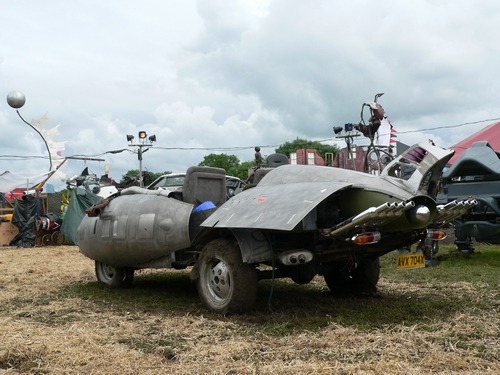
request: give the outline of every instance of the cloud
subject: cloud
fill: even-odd
[[[497,46],[496,30],[500,20],[500,3],[493,1],[398,2],[382,0],[375,3],[365,0],[346,2],[286,0],[184,1],[71,1],[48,0],[42,3],[21,1],[0,6],[0,21],[5,30],[16,30],[0,40],[0,77],[5,97],[10,90],[21,90],[27,97],[26,105],[20,110],[25,118],[39,118],[48,112],[48,128],[60,124],[58,142],[65,142],[67,155],[86,155],[105,158],[105,162],[85,163],[99,175],[108,163],[115,180],[130,169],[138,169],[136,149],[127,144],[125,135],[144,130],[157,136],[157,142],[144,156],[144,168],[156,172],[185,170],[189,165],[197,164],[214,149],[233,150],[242,161],[253,159],[253,146],[278,145],[298,137],[343,144],[334,138],[332,126],[359,121],[361,105],[379,92],[386,93],[380,100],[396,129],[402,142],[413,143],[430,138],[446,148],[490,123],[448,128],[454,125],[499,117],[498,102],[500,87],[495,79],[500,57]],[[1,154],[44,155],[44,145],[4,102],[0,108]],[[17,162],[0,158],[0,171],[14,168],[30,176],[47,169],[47,159]],[[68,161],[63,169],[71,176],[86,165],[81,161]],[[105,151],[126,149],[115,155]],[[271,154],[271,147],[263,151]]]

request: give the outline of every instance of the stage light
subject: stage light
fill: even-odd
[[[127,135],[127,141],[130,142],[129,146],[138,147],[137,153],[139,162],[139,186],[144,187],[143,175],[142,170],[142,162],[143,158],[142,157],[143,153],[147,151],[148,149],[143,150],[144,147],[151,147],[153,142],[156,142],[156,136],[152,135],[148,137],[146,131],[139,131],[138,134],[139,143],[135,144],[131,142],[135,139],[133,135]],[[150,143],[146,143],[148,139]]]

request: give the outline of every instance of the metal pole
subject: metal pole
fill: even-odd
[[[145,131],[139,131],[139,144],[133,144],[134,136],[132,135],[127,135],[127,141],[130,142],[128,146],[134,147],[138,147],[138,153],[137,151],[139,163],[139,186],[144,187],[143,171],[142,162],[143,156],[142,158],[143,153],[149,149],[143,151],[142,147],[151,147],[152,143],[156,141],[156,137],[157,136],[153,135],[148,138],[150,142],[148,144],[146,139],[147,135]]]
[[[139,145],[138,153],[139,165],[139,179],[140,187],[144,187],[144,184],[142,172],[142,145]]]
[[[21,120],[28,125],[39,134],[45,144],[48,153],[49,161],[49,171],[53,170],[52,169],[52,160],[51,156],[50,149],[47,142],[43,136],[38,129],[37,129],[31,124],[24,119],[21,115],[18,109],[16,111]]]
[[[13,108],[17,110],[16,111],[21,120],[37,132],[42,139],[46,147],[48,152],[49,162],[49,173],[52,169],[52,160],[49,146],[48,146],[47,142],[43,136],[40,131],[22,117],[18,109],[22,107],[25,103],[25,95],[18,91],[13,91],[8,94],[7,99],[8,104]]]

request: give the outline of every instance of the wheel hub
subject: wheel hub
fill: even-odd
[[[111,278],[114,276],[115,272],[115,268],[108,265],[104,265],[103,268],[105,275]]]
[[[223,300],[227,299],[231,292],[230,275],[229,270],[225,262],[221,260],[217,260],[217,262],[208,270],[207,285],[210,292],[214,298],[219,300]]]

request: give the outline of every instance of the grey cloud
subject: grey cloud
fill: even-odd
[[[28,118],[36,118],[48,111],[51,124],[61,124],[61,140],[67,140],[67,152],[73,154],[98,154],[109,150],[127,148],[125,136],[143,129],[158,136],[156,146],[144,156],[145,168],[153,171],[182,170],[201,161],[207,151],[161,150],[170,147],[222,147],[278,144],[299,137],[314,139],[333,138],[331,126],[358,121],[361,104],[372,99],[376,92],[386,92],[380,101],[400,133],[400,140],[410,143],[430,138],[448,146],[477,130],[480,125],[427,131],[428,128],[498,117],[499,85],[495,76],[500,57],[496,35],[500,14],[500,3],[493,1],[394,2],[389,0],[344,2],[291,0],[167,2],[147,1],[64,1],[50,0],[42,3],[21,1],[0,6],[0,21],[5,28],[17,32],[0,40],[0,78],[5,95],[14,88],[23,91],[29,99],[21,112]],[[14,139],[0,139],[1,149],[43,154],[43,148],[5,103],[0,108],[0,126],[18,134]],[[104,156],[115,178],[138,165],[136,154],[124,153]],[[35,160],[18,168],[45,169],[45,160]],[[81,163],[67,162],[68,175],[83,169]],[[237,156],[242,160],[251,160],[252,152],[240,151]],[[24,27],[18,29],[19,16],[25,21]],[[102,164],[94,164],[96,172],[103,169]],[[9,169],[0,159],[0,170]]]

